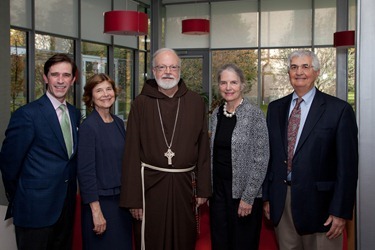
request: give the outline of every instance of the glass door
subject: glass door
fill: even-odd
[[[202,96],[205,100],[208,108],[209,100],[209,74],[210,76],[209,69],[209,54],[208,50],[175,50],[181,59],[181,77],[189,89],[196,92]]]

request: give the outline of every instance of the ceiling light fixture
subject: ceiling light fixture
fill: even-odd
[[[347,31],[343,31],[335,32],[334,35],[334,47],[340,47],[347,48],[354,47],[355,43],[355,31],[353,30],[349,30]]]
[[[209,20],[205,19],[184,19],[186,20],[182,20],[182,33],[188,35],[204,35],[209,34],[210,29],[210,25]]]
[[[148,18],[147,14],[141,12],[124,10],[115,10],[109,11],[104,13],[104,33],[115,35],[127,35],[140,36],[148,34]]]

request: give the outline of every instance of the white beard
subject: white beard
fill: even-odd
[[[172,79],[164,80],[162,75],[162,77],[161,78],[157,78],[155,79],[159,87],[163,89],[168,90],[174,88],[178,83],[180,79],[180,77]]]

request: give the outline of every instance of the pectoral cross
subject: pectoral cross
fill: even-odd
[[[168,158],[168,165],[172,165],[172,157],[176,156],[175,155],[175,154],[169,147],[167,151],[167,152],[164,153],[164,156]]]

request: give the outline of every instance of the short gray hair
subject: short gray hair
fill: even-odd
[[[152,62],[152,67],[153,67],[157,66],[155,62],[155,58],[160,54],[166,52],[170,52],[174,54],[175,54],[178,59],[178,66],[181,66],[181,60],[179,56],[178,55],[175,50],[168,48],[160,48],[162,49],[158,49],[153,55]]]
[[[312,64],[314,71],[316,71],[320,70],[320,64],[319,60],[317,56],[313,51],[307,50],[295,50],[297,51],[293,51],[288,57],[287,65],[288,67],[288,71],[290,68],[291,60],[295,57],[301,57],[305,56],[313,58],[312,59]]]

